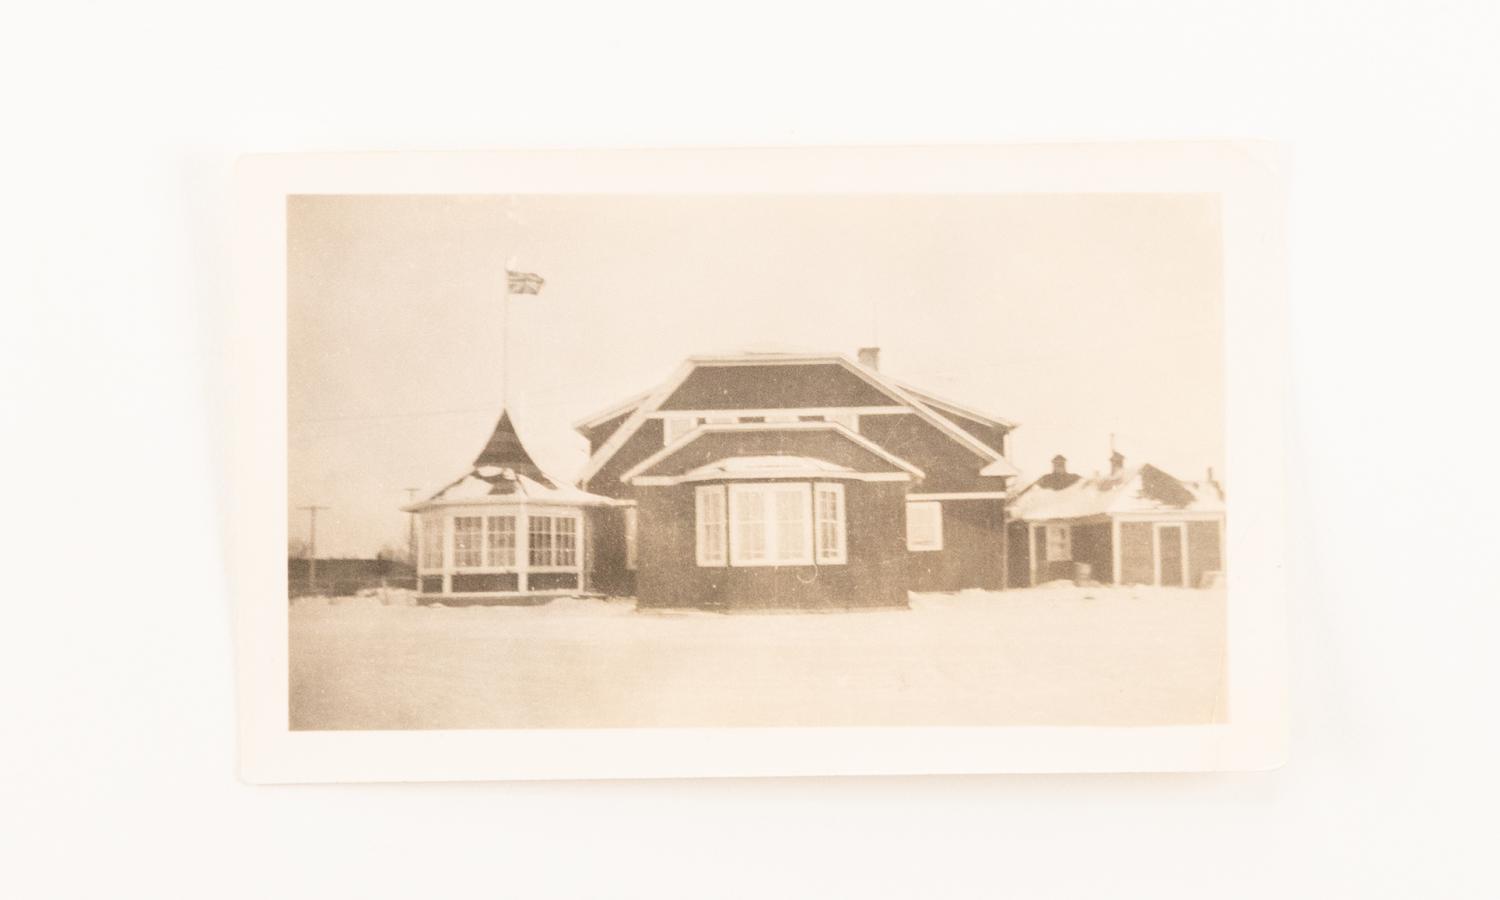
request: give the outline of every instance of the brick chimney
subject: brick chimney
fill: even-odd
[[[857,358],[860,365],[873,371],[879,371],[880,351],[880,347],[860,347],[857,352]]]
[[[1052,473],[1055,475],[1067,475],[1066,458],[1060,454],[1053,457],[1051,461],[1052,465]]]
[[[1123,469],[1125,458],[1123,454],[1116,450],[1110,455],[1111,476],[1118,476]]]

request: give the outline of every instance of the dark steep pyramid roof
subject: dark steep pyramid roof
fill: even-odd
[[[524,447],[507,410],[503,412],[488,442],[473,464],[476,470],[491,467],[510,470],[519,475],[524,475],[548,487],[556,487],[552,480],[539,468]]]

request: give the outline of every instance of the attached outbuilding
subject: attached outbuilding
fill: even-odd
[[[545,474],[526,450],[508,412],[503,412],[493,432],[470,471],[426,499],[402,508],[416,516],[419,529],[417,575],[420,601],[453,604],[539,602],[550,597],[587,591],[588,510],[610,506],[615,502],[568,485]]]
[[[1225,568],[1224,539],[1225,504],[1222,488],[1211,476],[1200,482],[1181,480],[1148,463],[1128,469],[1122,454],[1112,454],[1110,474],[1086,478],[1067,471],[1065,457],[1053,457],[1053,471],[1028,486],[1011,502],[1009,531],[1010,581],[1014,587],[1060,580],[1186,587],[1206,587],[1222,576]]]

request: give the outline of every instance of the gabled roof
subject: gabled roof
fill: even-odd
[[[765,436],[780,434],[824,435],[823,440],[833,440],[832,448],[839,438],[858,449],[855,454],[870,468],[900,472],[909,477],[920,479],[925,477],[921,469],[891,453],[876,443],[834,422],[797,422],[793,423],[747,423],[707,425],[694,429],[644,459],[621,474],[620,480],[626,482],[647,474],[695,445],[723,435],[741,434]],[[773,458],[807,460],[805,452],[783,452],[759,453],[714,459],[702,465],[692,467],[694,471],[727,463],[732,458],[757,460],[762,468],[773,466],[766,461]],[[812,462],[801,466],[802,470],[833,473],[838,471],[855,472],[854,467],[841,465],[813,457]],[[807,441],[792,445],[798,451]]]
[[[748,353],[744,354],[698,356],[689,357],[670,378],[633,407],[624,423],[613,432],[595,454],[591,456],[580,476],[580,483],[584,483],[597,474],[652,414],[657,412],[694,370],[704,366],[757,366],[787,364],[819,364],[840,366],[899,403],[910,407],[915,414],[986,462],[983,475],[1013,476],[1019,473],[1005,457],[937,411],[926,401],[894,381],[839,354],[775,353]],[[606,421],[625,411],[627,405],[623,404],[610,410],[614,415],[597,414],[584,422]],[[1013,427],[1000,420],[984,417],[1000,427]]]
[[[964,404],[938,396],[924,390],[918,389],[904,382],[893,380],[893,382],[924,403],[941,413],[956,415],[986,425],[1010,431],[1018,426],[1016,422],[991,415]]]
[[[1077,519],[1106,515],[1171,512],[1224,512],[1223,493],[1213,482],[1191,482],[1180,480],[1148,463],[1110,475],[1076,479],[1062,487],[1052,488],[1043,483],[1047,476],[1032,483],[1016,497],[1009,508],[1009,516],[1014,519],[1035,521]]]
[[[596,427],[633,410],[649,397],[650,392],[643,392],[592,414],[573,423],[574,430],[582,433]]]

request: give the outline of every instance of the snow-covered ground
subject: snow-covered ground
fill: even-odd
[[[637,612],[632,602],[564,598],[539,607],[424,607],[401,591],[350,598],[303,598],[291,607],[291,721],[296,729],[526,728],[535,727],[926,725],[1167,725],[1224,721],[1225,592],[1143,588],[1086,588],[1059,585],[1007,592],[913,595],[911,610],[731,615],[697,612]]]

